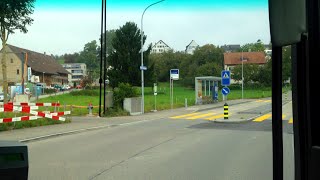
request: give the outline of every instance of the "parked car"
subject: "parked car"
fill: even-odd
[[[25,88],[25,92],[23,92],[27,95],[31,95],[31,92],[29,88]]]
[[[77,89],[82,89],[82,86],[81,85],[77,85],[76,88]]]
[[[0,93],[0,102],[3,102],[4,100],[4,93]],[[8,96],[8,101],[10,101],[10,95],[8,93],[7,98]]]

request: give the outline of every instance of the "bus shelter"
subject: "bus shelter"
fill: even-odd
[[[206,104],[216,102],[218,102],[218,92],[219,90],[218,85],[219,80],[221,83],[221,77],[209,76],[205,76],[207,77],[195,77],[195,104]]]

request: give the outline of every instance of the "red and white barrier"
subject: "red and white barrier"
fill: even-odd
[[[59,112],[43,112],[33,111],[39,109],[39,106],[60,106],[60,104],[58,103],[7,103],[9,104],[4,104],[2,108],[0,108],[0,112],[17,112],[28,113],[34,116],[27,116],[10,118],[6,118],[0,119],[0,124],[3,123],[15,122],[22,121],[34,120],[45,117],[49,118],[54,120],[65,121],[65,118],[60,116],[71,114],[71,111]]]
[[[33,103],[17,102],[10,102],[6,104],[17,106],[37,106],[52,107],[59,107],[60,105],[60,103]],[[2,102],[0,102],[0,105],[6,105]]]
[[[23,117],[7,118],[0,119],[0,124],[3,123],[17,122],[22,121],[36,120],[37,119],[41,118],[43,117],[33,116],[23,116]]]

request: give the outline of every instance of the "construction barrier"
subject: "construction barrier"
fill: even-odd
[[[53,106],[60,106],[60,104],[58,103],[10,103],[2,105],[4,106],[0,108],[0,112],[16,112],[27,113],[33,116],[26,116],[10,118],[6,118],[0,119],[0,123],[5,123],[21,121],[35,120],[41,118],[49,118],[54,120],[65,121],[65,118],[60,116],[72,114],[71,113],[71,111],[57,112],[48,112],[42,111],[44,112],[38,111],[34,111],[39,109],[39,106],[48,106],[46,107]]]

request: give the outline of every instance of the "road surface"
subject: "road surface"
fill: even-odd
[[[118,179],[139,180],[147,179],[158,180],[169,179],[240,180],[272,180],[272,147],[271,120],[268,115],[271,105],[270,100],[262,100],[238,105],[230,106],[230,118],[240,118],[256,117],[251,121],[240,123],[216,123],[215,119],[222,118],[223,109],[210,109],[198,112],[169,117],[162,119],[129,124],[122,126],[97,130],[76,134],[52,138],[28,143],[30,163],[29,180],[46,179],[51,180],[63,179],[67,180],[78,179],[88,180],[92,179],[99,180]],[[293,180],[294,174],[292,120],[291,103],[289,102],[283,106],[284,117],[283,121],[284,129],[284,179]]]

